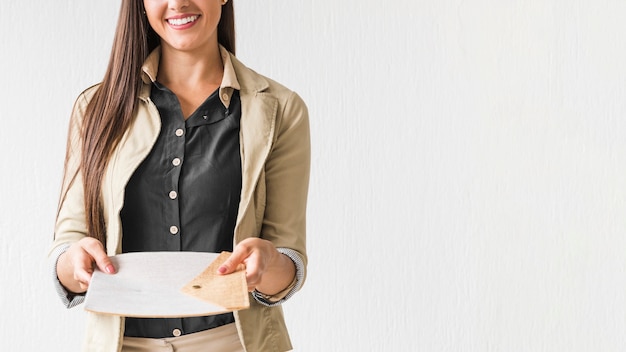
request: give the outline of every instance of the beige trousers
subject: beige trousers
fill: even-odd
[[[231,323],[220,327],[177,337],[157,339],[149,338],[124,337],[123,343],[122,352],[190,352],[205,351],[210,352],[214,351],[219,352],[243,352],[244,350],[239,338],[235,324]]]

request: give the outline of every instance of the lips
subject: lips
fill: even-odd
[[[196,21],[200,16],[198,15],[191,15],[193,16],[188,16],[180,18],[173,18],[165,20],[171,25],[174,26],[183,26]]]

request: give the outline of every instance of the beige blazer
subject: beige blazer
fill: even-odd
[[[306,228],[306,210],[310,165],[310,142],[308,113],[305,104],[297,94],[246,67],[232,55],[222,50],[223,58],[231,61],[239,83],[242,112],[240,127],[240,136],[242,168],[242,190],[234,236],[234,245],[246,238],[256,236],[272,241],[276,247],[290,248],[298,253],[306,267],[307,259],[305,246]],[[151,80],[145,75],[134,122],[114,151],[103,179],[102,198],[107,233],[106,246],[109,256],[121,253],[122,228],[119,214],[123,205],[125,186],[135,170],[150,151],[160,131],[160,117],[150,97]],[[55,236],[52,249],[75,242],[87,235],[85,220],[82,177],[78,167],[81,153],[79,131],[85,109],[97,86],[82,93],[77,100],[72,114],[68,139],[68,157],[55,228]],[[266,307],[251,299],[251,308],[235,313],[236,324],[241,341],[247,351],[286,351],[292,349],[281,307]],[[99,314],[88,313],[84,351],[116,352],[120,350],[124,331],[124,318]]]

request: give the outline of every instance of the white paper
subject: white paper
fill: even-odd
[[[205,269],[219,254],[215,253],[187,252],[138,252],[121,254],[111,257],[117,273],[112,275],[96,270],[93,274],[85,300],[85,309],[92,312],[132,317],[183,317],[212,315],[226,312],[224,308],[209,303],[190,296],[180,291],[182,287]]]

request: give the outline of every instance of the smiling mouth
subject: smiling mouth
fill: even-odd
[[[194,22],[200,17],[197,15],[193,15],[195,16],[190,16],[182,18],[171,19],[167,19],[167,22],[171,25],[177,26],[181,26],[192,22]]]

